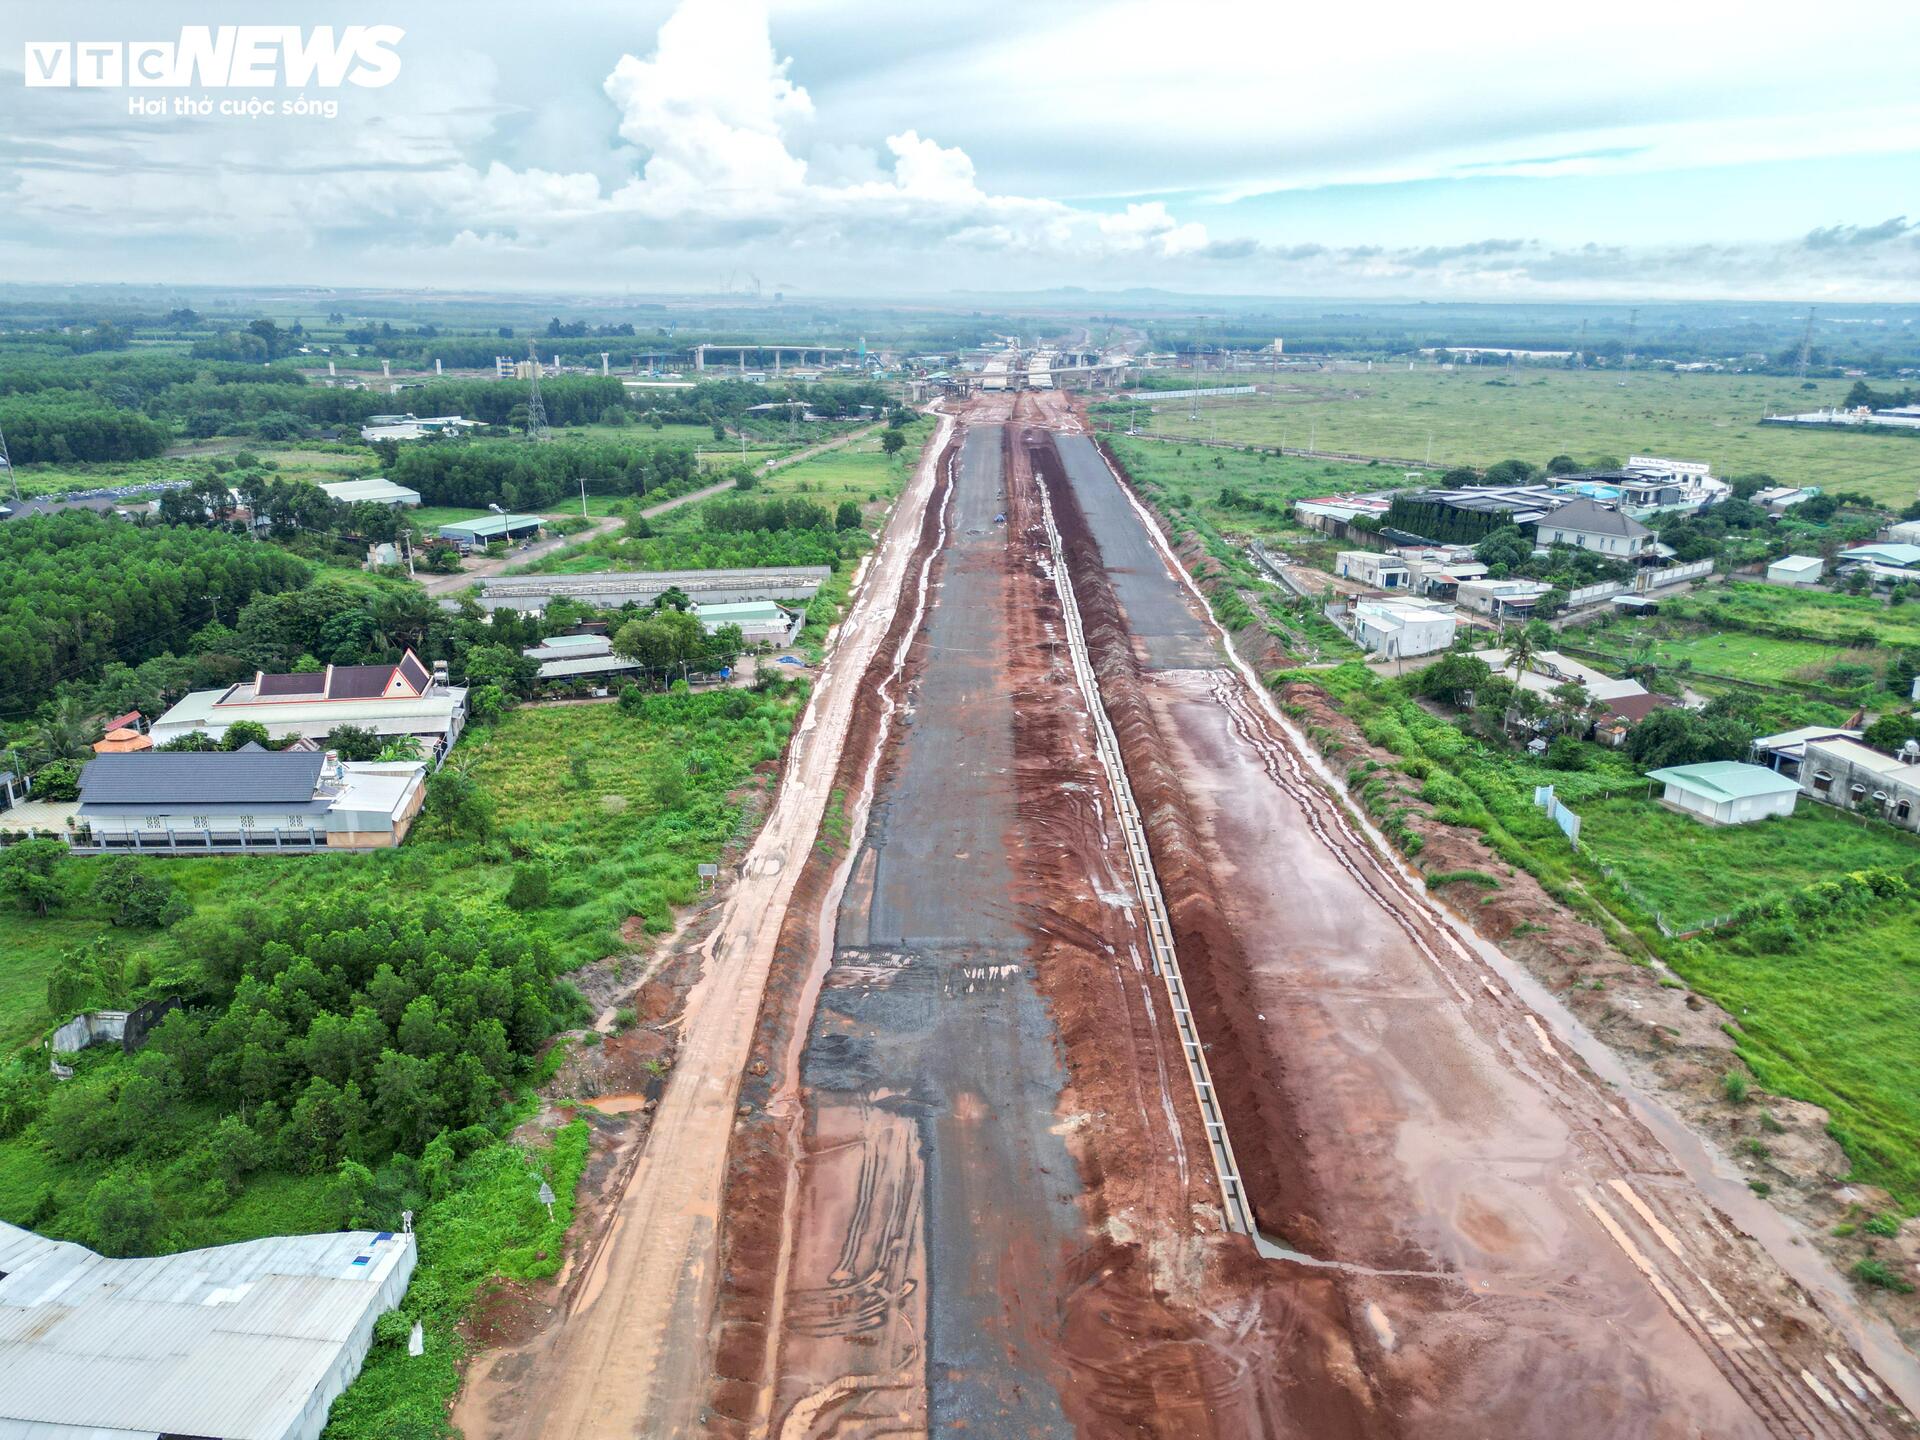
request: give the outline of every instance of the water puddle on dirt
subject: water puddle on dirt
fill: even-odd
[[[586,1099],[579,1103],[606,1115],[622,1115],[642,1110],[648,1102],[645,1095],[637,1093],[613,1093]]]
[[[1619,1054],[1592,1035],[1560,1000],[1495,946],[1468,931],[1461,938],[1511,987],[1524,1004],[1549,1018],[1556,1038],[1577,1054],[1607,1087],[1657,1137],[1697,1189],[1806,1291],[1820,1310],[1848,1338],[1909,1409],[1920,1410],[1920,1364],[1887,1323],[1854,1303],[1837,1271],[1815,1247],[1805,1242],[1799,1224],[1752,1193],[1737,1170],[1708,1142],[1638,1084]]]

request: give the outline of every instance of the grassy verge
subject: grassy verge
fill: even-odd
[[[1581,839],[1596,861],[1607,866],[1645,913],[1657,913],[1675,932],[1695,929],[1752,903],[1847,871],[1878,867],[1898,870],[1920,864],[1920,842],[1887,825],[1866,822],[1835,808],[1803,801],[1792,815],[1741,826],[1710,826],[1673,811],[1639,794],[1603,798],[1577,808],[1582,817]]]
[[[450,1433],[445,1412],[458,1388],[465,1349],[458,1327],[483,1286],[494,1280],[523,1281],[546,1278],[558,1272],[574,1210],[574,1196],[589,1153],[591,1135],[586,1121],[576,1119],[558,1131],[549,1147],[530,1153],[506,1142],[489,1145],[461,1163],[449,1194],[428,1204],[416,1220],[418,1262],[403,1305],[377,1322],[376,1342],[358,1379],[333,1406],[324,1440],[436,1440]],[[421,1357],[407,1355],[407,1338],[415,1320],[423,1325],[425,1346]],[[551,1219],[536,1197],[543,1178],[557,1196]]]
[[[1911,1041],[1920,1022],[1920,979],[1912,962],[1913,937],[1920,932],[1920,902],[1911,898],[1879,905],[1822,934],[1797,934],[1779,951],[1758,932],[1737,932],[1674,948],[1668,960],[1685,979],[1736,1017],[1738,1050],[1767,1089],[1824,1106],[1831,1116],[1830,1131],[1854,1163],[1852,1178],[1887,1188],[1910,1214],[1920,1205],[1920,1054]]]

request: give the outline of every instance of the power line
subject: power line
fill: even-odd
[[[543,442],[551,439],[544,403],[540,391],[540,365],[535,342],[529,340],[530,382],[526,434],[529,440]]]
[[[0,471],[4,471],[7,479],[11,482],[12,496],[16,503],[21,502],[22,498],[17,473],[11,462],[4,435],[4,431],[0,428]]]

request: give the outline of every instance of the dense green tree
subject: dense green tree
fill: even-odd
[[[548,902],[551,888],[551,871],[546,865],[537,862],[520,865],[515,868],[506,899],[510,908],[520,911],[539,908]]]
[[[91,892],[93,900],[107,909],[112,925],[148,928],[175,924],[191,913],[191,906],[178,886],[161,876],[139,858],[124,855],[111,858],[96,875]]]
[[[463,772],[448,765],[437,771],[428,782],[427,808],[437,823],[453,835],[484,840],[491,833],[493,810],[491,799]]]
[[[380,736],[370,729],[346,724],[333,727],[327,734],[324,741],[325,749],[336,752],[342,761],[364,762],[373,760],[379,755],[383,743]]]
[[[58,874],[68,853],[65,843],[50,839],[27,839],[0,849],[0,892],[8,895],[23,909],[42,917],[64,901],[65,891]]]
[[[0,528],[0,708],[17,710],[46,699],[62,681],[96,678],[110,662],[133,666],[168,652],[215,616],[216,605],[230,615],[257,594],[290,590],[307,583],[310,565],[274,546],[255,544],[234,535],[175,526],[138,526],[83,511],[11,521]]]
[[[164,1219],[149,1179],[140,1174],[113,1172],[96,1181],[85,1203],[85,1218],[93,1246],[103,1254],[118,1257],[146,1255],[157,1249],[164,1230]]]
[[[475,646],[468,650],[464,658],[464,674],[469,685],[496,685],[510,695],[525,695],[538,675],[539,662],[508,645],[490,643]]]
[[[1628,734],[1625,747],[1629,756],[1643,771],[1720,760],[1744,760],[1756,732],[1750,726],[1731,716],[1709,716],[1679,707],[1669,707],[1653,711]]]
[[[1416,694],[1452,705],[1462,705],[1470,694],[1477,698],[1493,674],[1485,661],[1472,654],[1451,652],[1438,661],[1417,672],[1408,682]]]

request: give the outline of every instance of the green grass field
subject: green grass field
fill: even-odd
[[[443,525],[469,521],[489,516],[493,512],[464,507],[423,505],[404,510],[405,517],[420,531],[430,536],[436,534],[439,527]]]
[[[1118,435],[1104,437],[1130,477],[1137,483],[1163,492],[1162,505],[1171,505],[1227,536],[1251,536],[1305,543],[1319,534],[1302,528],[1291,514],[1292,501],[1321,495],[1383,489],[1405,483],[1403,473],[1389,467],[1374,467],[1160,442]]]
[[[1624,883],[1639,906],[1678,932],[1693,929],[1762,899],[1852,870],[1920,865],[1920,840],[1884,824],[1869,824],[1835,808],[1803,799],[1793,815],[1747,825],[1713,826],[1677,813],[1644,796],[1618,795],[1580,805],[1582,843]]]
[[[1262,445],[1344,451],[1425,462],[1438,469],[1518,457],[1540,464],[1562,452],[1582,461],[1640,453],[1709,461],[1723,477],[1763,471],[1785,482],[1862,492],[1898,508],[1913,502],[1920,479],[1920,438],[1762,426],[1756,422],[1769,410],[1805,410],[1843,398],[1848,381],[1815,381],[1811,390],[1789,377],[1558,370],[1469,367],[1448,371],[1427,365],[1417,368],[1280,376],[1271,395],[1204,402],[1199,421],[1189,420],[1187,401],[1162,402],[1146,424],[1150,432]]]
[[[1694,675],[1775,684],[1790,682],[1821,685],[1815,677],[1852,654],[1873,658],[1873,652],[1855,652],[1813,641],[1787,640],[1741,632],[1712,632],[1689,627],[1668,627],[1668,634],[1655,630],[1649,621],[1626,621],[1607,630],[1581,634],[1578,642],[1623,664],[1644,658],[1668,671],[1686,664]],[[1650,650],[1643,649],[1643,639],[1652,641]]]
[[[799,495],[832,509],[848,498],[863,506],[891,500],[898,494],[936,424],[932,419],[919,419],[905,426],[906,445],[891,459],[882,450],[881,431],[873,431],[832,450],[774,470],[756,480],[756,493],[766,495]]]
[[[1747,955],[1737,935],[1677,948],[1670,961],[1687,982],[1728,1010],[1738,1023],[1738,1049],[1766,1088],[1825,1106],[1830,1111],[1832,1131],[1854,1162],[1852,1178],[1889,1189],[1906,1211],[1920,1206],[1920,1049],[1912,1041],[1920,1022],[1920,977],[1912,962],[1915,935],[1920,933],[1920,902],[1886,903],[1864,920],[1835,933],[1804,939],[1787,954]]]
[[[240,439],[197,443],[151,460],[110,463],[38,464],[17,467],[22,491],[28,496],[127,485],[191,480],[205,473],[213,459],[229,459],[243,450],[277,466],[278,476],[321,483],[378,473],[378,459],[369,451],[339,453],[278,446],[265,442]]]
[[[1821,640],[1839,644],[1869,644],[1889,646],[1920,646],[1920,606],[1887,604],[1882,598],[1748,583],[1736,583],[1703,592],[1662,607],[1667,614],[1714,624]]]

